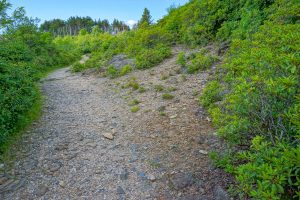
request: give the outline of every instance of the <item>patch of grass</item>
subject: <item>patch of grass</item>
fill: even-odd
[[[196,96],[200,93],[196,90],[193,90],[192,92],[192,96]]]
[[[106,71],[106,76],[111,77],[109,78],[114,78],[118,77],[119,73],[118,69],[117,68],[116,69],[114,65],[110,65],[110,67],[109,65]]]
[[[140,86],[139,86],[138,82],[137,82],[135,77],[131,77],[128,81],[124,86],[124,88],[128,88],[131,87],[133,91],[134,90],[138,90]]]
[[[160,111],[159,114],[161,116],[166,116],[166,113],[164,111]]]
[[[134,113],[138,112],[140,109],[140,107],[138,106],[135,106],[131,107],[131,112]]]
[[[143,87],[139,87],[138,91],[139,93],[143,93],[147,90]]]
[[[170,92],[172,92],[177,90],[178,89],[172,86],[170,86],[166,89]]]
[[[149,160],[149,165],[154,168],[160,168],[161,166],[161,164],[157,161]]]
[[[164,93],[162,96],[162,98],[166,100],[170,100],[174,98],[174,95],[168,93]]]
[[[129,104],[130,106],[134,106],[139,104],[141,102],[136,99],[133,99]]]
[[[161,80],[165,80],[169,78],[169,76],[164,74],[161,76]]]
[[[154,88],[156,92],[160,92],[164,90],[164,86],[160,85],[155,85]]]
[[[132,71],[132,67],[129,65],[125,65],[125,67],[124,65],[120,71],[119,75],[122,76],[123,76],[131,72]]]
[[[183,82],[187,81],[187,78],[185,74],[182,74],[180,77]]]

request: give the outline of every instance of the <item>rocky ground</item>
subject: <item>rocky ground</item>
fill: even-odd
[[[15,149],[16,159],[14,167],[8,170],[4,164],[0,166],[4,172],[0,176],[0,199],[119,199],[196,200],[230,199],[224,189],[231,179],[223,172],[214,168],[208,157],[208,152],[221,148],[220,142],[216,138],[209,119],[198,103],[198,98],[209,76],[208,72],[193,75],[183,74],[176,62],[176,56],[179,50],[175,48],[173,52],[173,56],[158,66],[148,70],[132,72],[128,75],[115,79],[104,78],[94,75],[72,74],[68,68],[58,70],[45,79],[42,85],[43,92],[46,98],[41,119],[36,122],[22,138],[22,143]]]

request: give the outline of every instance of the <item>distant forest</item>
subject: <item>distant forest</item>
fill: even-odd
[[[78,35],[80,31],[81,30],[85,30],[89,33],[93,32],[91,31],[98,32],[108,32],[114,34],[125,31],[130,29],[130,27],[129,26],[125,24],[125,22],[114,19],[112,23],[110,23],[107,19],[101,20],[94,20],[90,17],[81,17],[75,16],[77,17],[71,17],[67,20],[57,19],[46,21],[40,26],[41,31],[49,32],[51,33],[55,36]]]

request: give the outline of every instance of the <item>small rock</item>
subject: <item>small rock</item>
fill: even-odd
[[[170,116],[170,119],[175,119],[177,116],[177,114]]]
[[[121,186],[118,186],[117,189],[117,194],[125,194],[125,192]]]
[[[85,144],[89,147],[93,148],[97,147],[97,144],[93,142],[91,143],[90,143]]]
[[[103,134],[104,138],[111,140],[115,139],[114,138],[113,134],[109,133],[105,133]]]
[[[171,180],[171,181],[175,188],[175,189],[180,190],[178,189],[183,189],[187,187],[192,185],[193,183],[193,178],[191,174],[187,173],[180,173],[173,176],[175,177]]]
[[[216,186],[214,190],[214,195],[216,200],[229,200],[229,196],[227,192],[226,191],[221,188],[223,187],[217,186]]]
[[[37,188],[36,195],[39,197],[44,196],[49,190],[49,188],[45,185],[41,185]]]
[[[211,119],[208,117],[206,117],[206,120],[209,122],[211,122]]]
[[[65,186],[65,182],[63,181],[59,181],[59,185],[64,188]]]
[[[204,150],[199,150],[199,153],[206,155],[208,154],[208,152]]]
[[[156,178],[153,174],[149,174],[151,175],[148,175],[148,179],[153,182],[154,180],[155,182]]]

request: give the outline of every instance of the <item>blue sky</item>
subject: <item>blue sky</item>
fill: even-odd
[[[66,19],[71,16],[89,16],[95,19],[107,19],[111,21],[115,18],[127,22],[131,20],[135,21],[139,20],[145,7],[149,9],[154,20],[158,20],[167,13],[166,10],[169,6],[173,4],[178,5],[182,5],[189,1],[187,0],[9,0],[10,3],[13,4],[13,8],[24,6],[28,16],[33,17],[37,17],[43,21],[55,18]]]

